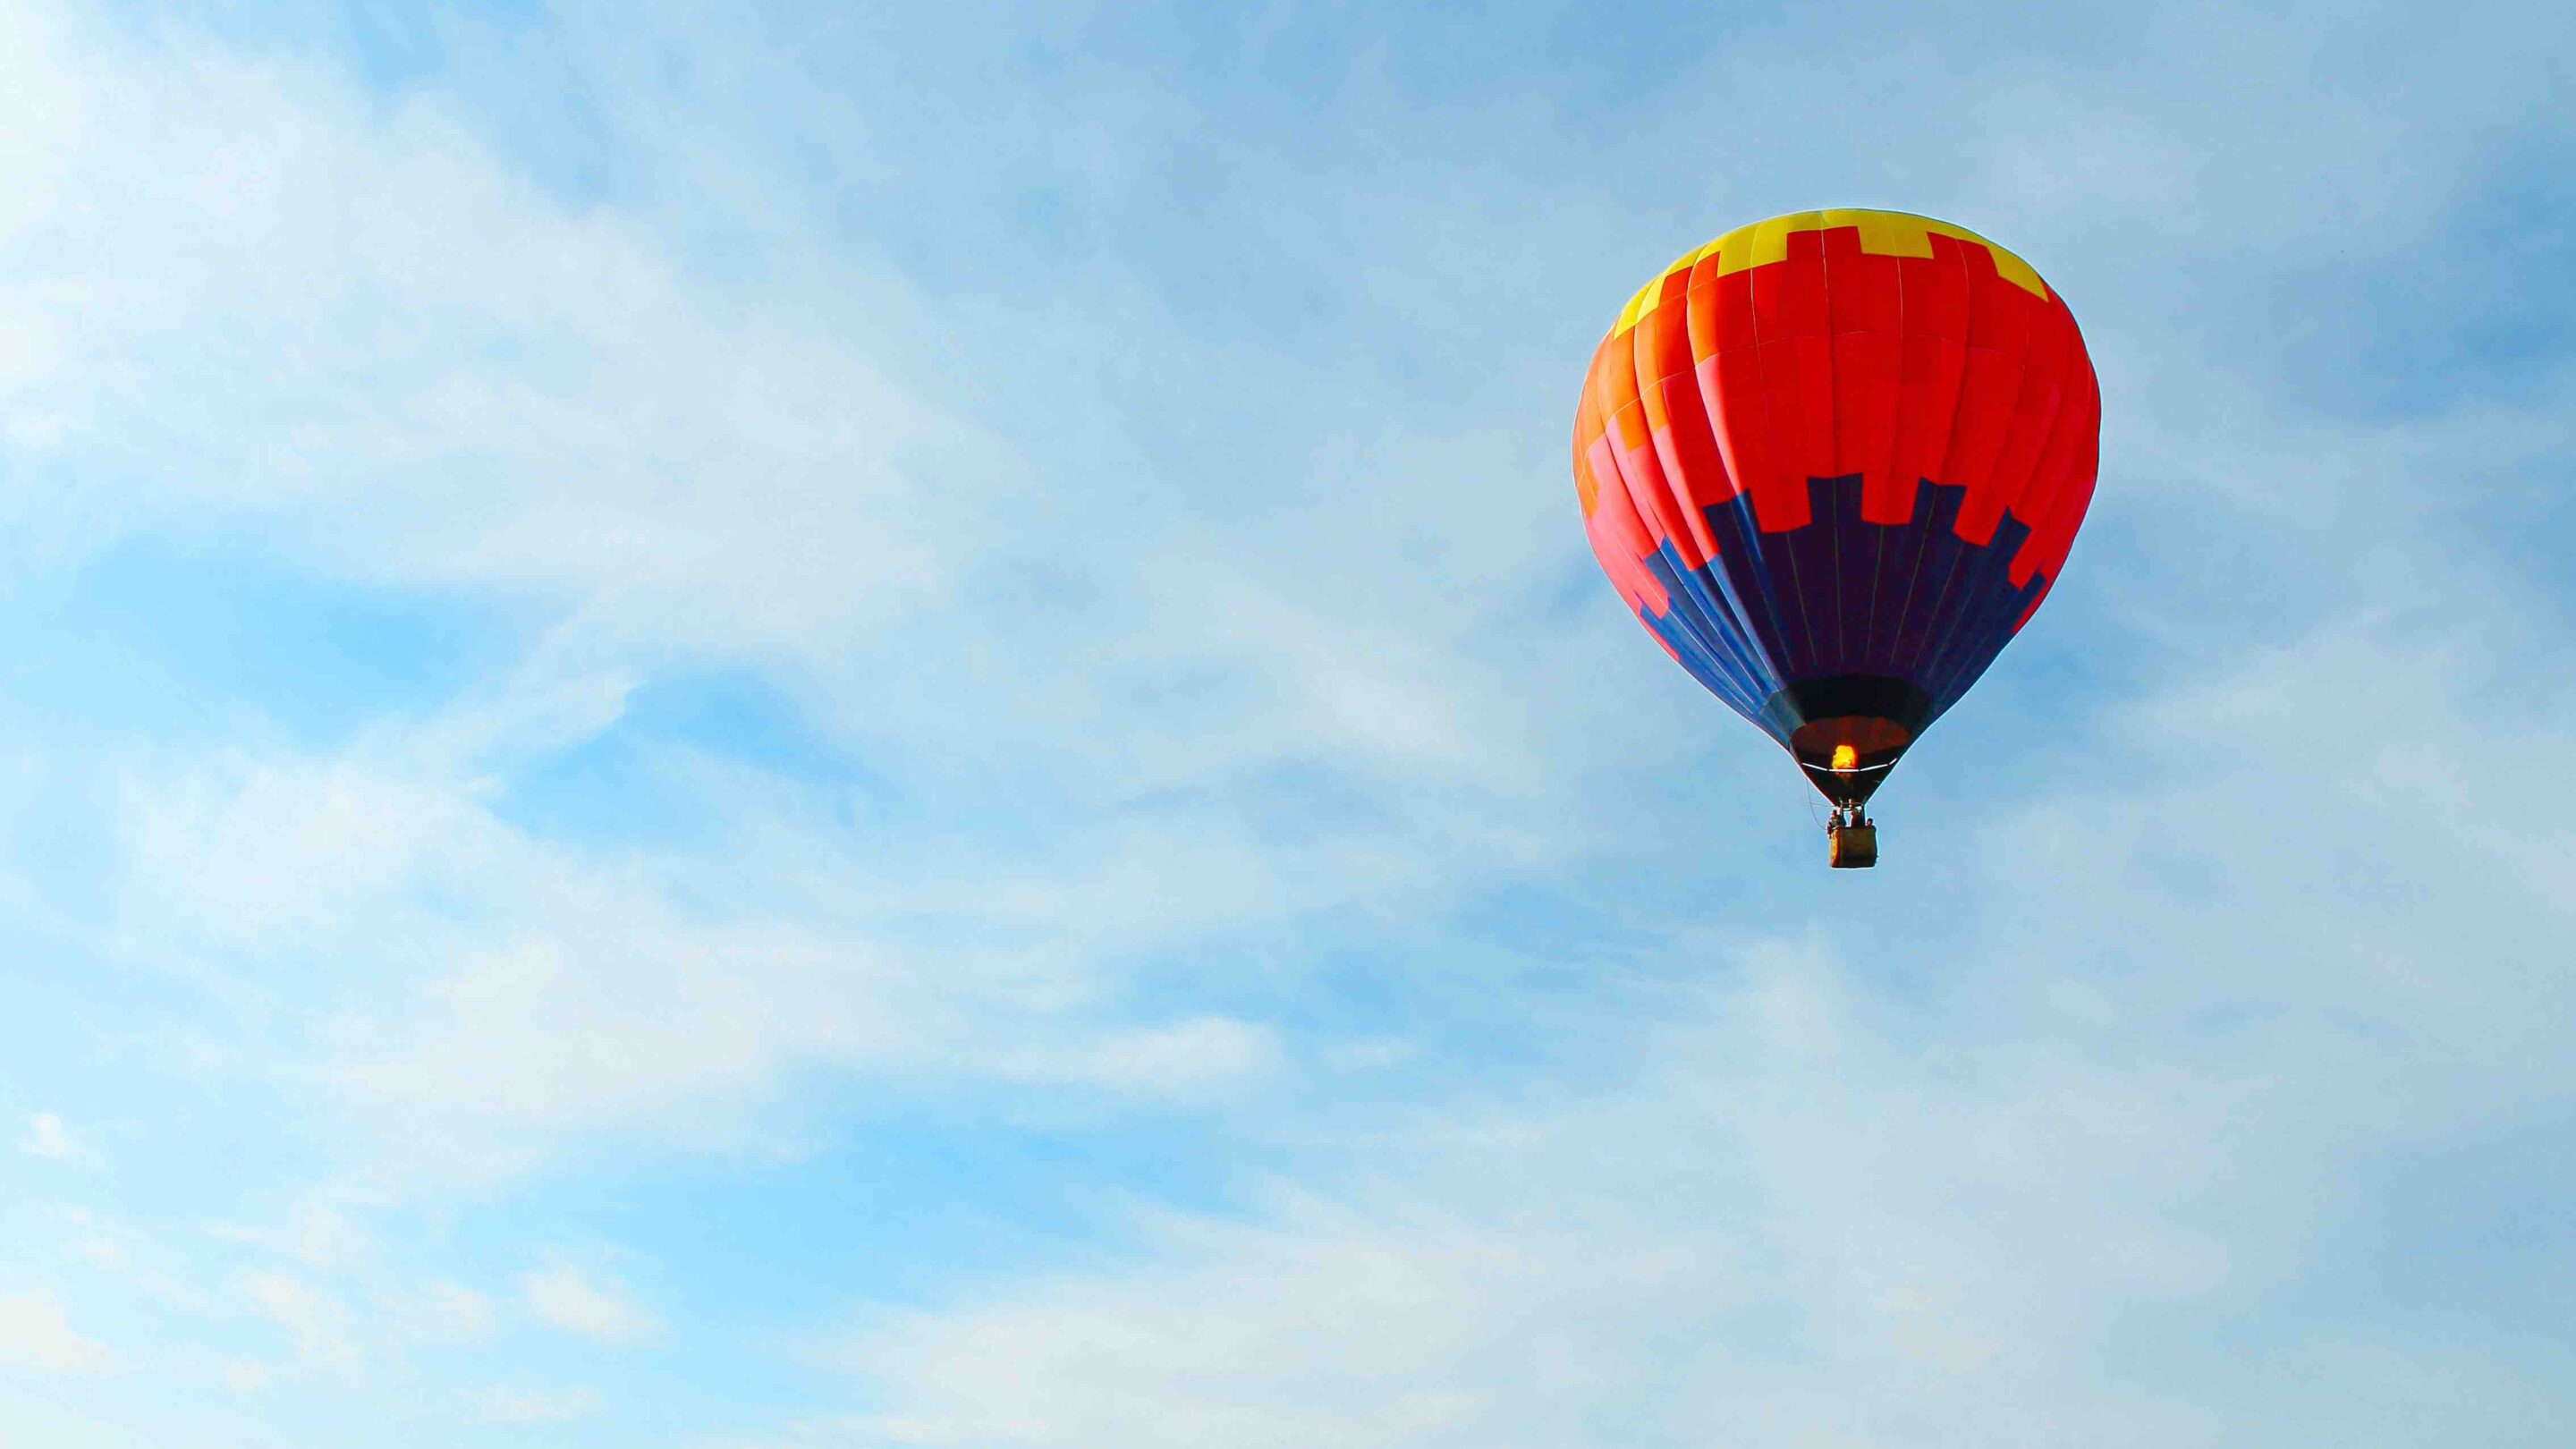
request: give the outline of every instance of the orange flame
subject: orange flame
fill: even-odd
[[[1837,772],[1848,772],[1857,768],[1857,752],[1850,743],[1836,745],[1833,751],[1829,768]]]

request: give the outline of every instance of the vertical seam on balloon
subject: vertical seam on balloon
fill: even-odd
[[[1672,577],[1666,585],[1666,607],[1664,617],[1667,623],[1692,641],[1702,641],[1707,632],[1685,581],[1689,569],[1671,540],[1671,527],[1665,526],[1665,541],[1653,544],[1650,552],[1638,562],[1651,570],[1659,562]],[[1628,494],[1631,506],[1644,519],[1655,517],[1639,502],[1640,481],[1630,477],[1630,465],[1614,436],[1611,454],[1622,487]],[[1615,416],[1611,426],[1617,428]]]
[[[2088,361],[2087,370],[2091,431],[2085,442],[2085,455],[2088,461],[2079,482],[2071,489],[2069,501],[2061,507],[2062,519],[2054,521],[2051,548],[2055,556],[2046,560],[2046,574],[2052,578],[2063,570],[2098,487],[2099,469],[2100,402],[2098,376],[2092,373]]]
[[[1762,682],[1737,651],[1725,649],[1725,634],[1708,615],[1695,576],[1698,571],[1687,564],[1671,537],[1672,527],[1666,526],[1667,540],[1655,549],[1673,576],[1667,591],[1667,621],[1696,644],[1724,674],[1729,654],[1739,655],[1734,661],[1746,677],[1739,686],[1749,696]],[[1652,485],[1631,476],[1629,461],[1615,437],[1610,451],[1622,485],[1642,517],[1653,517],[1639,491]],[[1634,401],[1643,420],[1643,374],[1635,367],[1637,345],[1634,332],[1613,344],[1627,348],[1630,378],[1638,380]],[[1615,431],[1620,402],[1614,390],[1600,402],[1615,405],[1599,408]],[[1688,512],[1688,502],[1666,478],[1663,489],[1679,514]],[[1759,701],[1750,701],[1750,711],[1759,710]],[[1689,523],[1686,518],[1679,520],[1686,532]],[[1752,714],[1742,705],[1738,713]],[[1602,387],[1611,387],[1605,378]]]
[[[1741,659],[1719,647],[1727,642],[1723,631],[1715,628],[1689,597],[1691,569],[1681,566],[1677,557],[1667,548],[1658,550],[1656,560],[1672,578],[1667,590],[1678,603],[1665,616],[1676,633],[1707,659],[1717,679],[1701,681],[1724,702],[1748,719],[1757,719],[1763,694],[1758,683],[1742,678]]]
[[[1749,282],[1746,292],[1747,315],[1754,332],[1754,356],[1760,383],[1762,421],[1768,458],[1774,471],[1784,468],[1780,421],[1771,404],[1770,354],[1765,348],[1764,316]],[[1789,595],[1796,608],[1803,647],[1795,654],[1811,666],[1816,653],[1814,645],[1815,631],[1807,609],[1803,583],[1797,565],[1797,550],[1785,532],[1776,553],[1786,564],[1789,577]],[[1783,661],[1783,681],[1803,671]],[[1754,534],[1761,533],[1759,511],[1756,505]],[[1794,470],[1803,475],[1802,465]],[[1765,577],[1769,577],[1766,560]]]
[[[1830,473],[1842,462],[1831,450],[1840,421],[1832,311],[1832,248],[1826,245],[1822,230],[1815,236],[1820,281],[1818,302],[1823,309],[1821,344],[1824,370],[1823,399],[1828,411],[1821,434],[1829,443],[1828,455],[1822,461]],[[1839,537],[1840,524],[1839,489],[1828,514],[1827,546],[1834,578],[1835,667],[1838,672],[1847,671],[1850,658],[1847,639],[1842,552]],[[1816,492],[1812,477],[1801,481],[1808,494],[1812,521]],[[1818,431],[1811,421],[1810,434]]]
[[[1725,546],[1708,517],[1710,509],[1684,490],[1690,479],[1676,487],[1677,500],[1710,535],[1710,558],[1703,568],[1689,571],[1687,583],[1712,628],[1740,668],[1750,690],[1766,698],[1772,669],[1726,574]],[[1698,388],[1695,365],[1686,405],[1697,409],[1696,424],[1707,429],[1710,449],[1720,468],[1725,467],[1722,448],[1718,447],[1715,423]],[[1687,354],[1689,289],[1685,279],[1681,301],[1684,350]],[[1673,418],[1674,407],[1667,398],[1666,411],[1671,426],[1678,428],[1691,420]]]
[[[1808,612],[1794,543],[1784,536],[1777,554],[1786,562],[1790,596],[1796,606],[1804,646],[1800,654],[1805,668],[1792,667],[1783,670],[1784,680],[1793,674],[1802,674],[1812,668],[1817,652],[1814,646],[1815,633],[1811,617]]]
[[[1712,593],[1702,575],[1715,573],[1713,565],[1694,568],[1681,567],[1675,558],[1676,591],[1688,607],[1693,635],[1741,687],[1751,709],[1759,709],[1759,696],[1768,697],[1763,674],[1740,629],[1731,628],[1722,596]]]
[[[1694,570],[1693,586],[1714,612],[1713,622],[1726,637],[1732,653],[1739,658],[1751,689],[1766,699],[1773,686],[1773,668],[1725,566],[1726,559],[1722,542],[1704,570]],[[1703,519],[1712,509],[1700,509]],[[1706,573],[1705,584],[1696,576]]]
[[[2013,359],[2015,385],[2001,425],[2000,434],[1987,463],[1987,482],[1998,494],[1996,509],[1999,527],[2001,517],[2021,504],[2029,470],[2025,469],[2017,479],[2002,470],[2012,450],[2016,422],[2020,413],[2020,397],[2029,385],[2035,367],[2041,366],[2046,355],[2045,332],[2053,312],[2051,303],[2037,306],[2016,302],[2025,315],[2019,335],[2019,351]]]
[[[1875,664],[1876,659],[1876,641],[1877,605],[1885,561],[1887,527],[1874,525],[1874,554],[1871,571],[1871,586],[1863,648],[1860,656],[1864,662]]]
[[[1710,561],[1701,567],[1685,567],[1675,551],[1676,592],[1690,608],[1689,618],[1697,624],[1693,631],[1704,649],[1722,664],[1732,664],[1748,693],[1759,689],[1763,682],[1754,662],[1755,651],[1737,636],[1743,631],[1724,628],[1728,611],[1722,599],[1708,588],[1702,572],[1713,574],[1722,557],[1711,529]],[[1692,481],[1681,476],[1677,468],[1666,468],[1665,487],[1686,527],[1694,521],[1706,528],[1706,520],[1690,491]],[[1638,380],[1641,404],[1651,366],[1636,366],[1647,360],[1642,340],[1647,330],[1642,326],[1633,329],[1627,342],[1632,369]],[[1667,406],[1667,428],[1674,426]],[[1691,389],[1692,401],[1698,401],[1696,386]],[[1662,449],[1656,448],[1658,463],[1662,463]],[[1661,388],[1664,379],[1656,379],[1652,385]]]
[[[1957,631],[1964,614],[1954,614],[1942,620],[1942,607],[1950,603],[1950,592],[1958,583],[1958,571],[1968,555],[1963,547],[1950,554],[1950,570],[1940,584],[1940,594],[1932,603],[1932,614],[1926,622],[1940,627],[1940,643],[1933,651],[1914,650],[1914,668],[1917,672],[1919,686],[1924,686],[1924,694],[1935,694],[1935,681],[1928,669],[1947,649],[1947,639]],[[1950,534],[1958,537],[1958,523],[1968,509],[1968,489],[1963,483],[1939,480],[1949,487],[1958,487],[1958,509],[1950,518]],[[1950,441],[1942,437],[1942,462],[1947,468],[1947,453],[1950,449]],[[1960,281],[1964,281],[1969,272],[1965,260],[1960,260]],[[1960,368],[1960,392],[1964,392],[1968,374]],[[1965,352],[1965,332],[1959,338]],[[1965,539],[1957,539],[1972,548]],[[1953,249],[1953,255],[1958,255],[1958,250]]]
[[[2087,431],[2079,437],[2078,461],[2060,497],[2054,500],[2048,540],[2038,563],[2052,576],[2061,571],[2098,482],[2099,461],[2100,397],[2098,377],[2087,354],[2079,375],[2083,378]],[[2067,324],[2076,350],[2081,353],[2080,332],[2069,311]]]
[[[1782,607],[1773,570],[1782,558],[1789,561],[1793,600],[1796,596],[1794,558],[1784,539],[1776,550],[1765,547],[1757,501],[1755,474],[1749,473],[1737,479],[1741,489],[1732,506],[1740,507],[1745,526],[1740,531],[1747,548],[1748,577],[1756,583],[1782,657],[1769,661],[1774,683],[1784,686],[1792,674],[1795,650],[1789,637],[1787,611]],[[1758,459],[1772,450],[1776,441],[1771,427],[1767,370],[1762,363],[1759,309],[1753,305],[1751,273],[1748,269],[1742,291],[1746,323],[1755,336],[1750,350],[1756,391],[1760,401],[1759,415],[1740,419],[1748,428],[1759,427],[1763,446],[1755,450]],[[1738,422],[1721,382],[1718,407],[1726,412],[1730,433]],[[1712,306],[1720,305],[1729,292],[1724,286],[1712,291]],[[1803,602],[1799,600],[1802,637],[1807,634]],[[1721,342],[1724,323],[1719,321]],[[1717,355],[1724,357],[1722,344]]]
[[[1981,558],[1980,562],[1992,562],[2000,588],[1989,592],[1984,598],[1967,602],[1945,631],[1943,639],[1926,662],[1923,671],[1927,692],[1954,702],[1965,689],[1933,688],[1931,683],[1941,680],[1941,666],[1956,667],[1952,652],[1964,643],[1972,647],[1982,638],[1989,637],[2008,624],[2027,600],[2027,590],[2011,587],[2009,580],[2010,558],[1997,552],[1991,559]],[[2001,649],[2000,640],[1983,651],[1988,664]],[[2011,613],[2005,612],[2005,601],[2009,601]]]
[[[2078,439],[2084,426],[2092,426],[2098,439],[2099,384],[2083,351],[2080,334],[2069,310],[2060,312],[2066,337],[2069,373],[2059,409],[2052,415],[2049,443],[2053,445],[2056,428],[2073,418]],[[2051,489],[2032,511],[2032,536],[2024,541],[2021,551],[2036,549],[2034,569],[2046,561],[2054,530],[2078,484],[2074,482],[2079,465],[2069,460],[2051,481]],[[2049,446],[2043,446],[2034,464],[2033,483],[2040,481],[2040,466],[2049,461]]]
[[[1745,548],[1736,566],[1744,570],[1744,579],[1770,625],[1770,633],[1754,632],[1750,640],[1766,669],[1773,695],[1787,684],[1790,649],[1787,620],[1772,582],[1772,561],[1762,545],[1762,519],[1754,508],[1754,472],[1736,472],[1736,496],[1726,503],[1736,517],[1736,537]],[[1711,356],[1726,357],[1726,303],[1739,290],[1744,301],[1744,324],[1752,331],[1758,322],[1752,306],[1752,277],[1747,272],[1740,290],[1719,282],[1708,290],[1711,335],[1719,341]],[[1761,414],[1762,446],[1770,446],[1770,395],[1759,371],[1763,358],[1758,339],[1753,352],[1754,384],[1765,393],[1765,413]],[[1700,394],[1700,404],[1715,429],[1726,385],[1718,381],[1721,400],[1711,403],[1707,393]],[[1728,418],[1728,436],[1734,436],[1734,418]],[[1753,622],[1747,610],[1747,625]]]
[[[1961,419],[1967,399],[1968,368],[1972,361],[1976,331],[1978,280],[1976,269],[1967,263],[1964,243],[1952,249],[1960,257],[1963,282],[1962,324],[1960,337],[1961,363],[1958,383],[1954,390],[1949,410],[1950,418],[1942,443],[1941,456],[1935,460],[1937,474],[1945,480],[1965,487],[1965,481],[1952,476],[1950,460],[1958,445]],[[1980,245],[1980,249],[1992,262],[1992,248]],[[1964,518],[1966,501],[1963,493],[1961,514]]]
[[[2025,548],[2044,531],[2050,511],[2042,491],[2048,486],[2046,475],[2051,439],[2073,408],[2080,406],[2074,339],[2066,328],[2071,318],[2054,308],[2044,319],[2051,332],[2058,369],[2056,402],[2034,425],[2033,432],[2036,442],[2016,500],[2018,514],[2030,524],[2031,533],[2020,546]]]
[[[1949,454],[1956,444],[1958,418],[1967,396],[1965,358],[1976,331],[1975,272],[1967,266],[1963,249],[1961,271],[1966,281],[1961,334],[1963,361],[1959,385],[1954,394],[1950,427],[1943,446],[1942,482],[1959,490],[1959,511],[1951,520],[1951,533],[1963,544],[1969,543],[1958,531],[1959,520],[1965,516],[1970,485],[1968,480],[1950,476],[1948,469]],[[1941,663],[1962,622],[1974,612],[1974,604],[1963,604],[1958,612],[1939,622],[1941,633],[1928,653],[1919,655],[1917,663],[1921,683],[1929,693],[1938,693],[1933,687],[1938,678],[1935,666]],[[1964,550],[1954,552],[1951,572],[1943,587],[1944,602],[1967,555]]]
[[[2029,359],[2048,358],[2052,375],[2044,376],[2042,382],[2055,388],[2056,400],[2025,428],[2017,401],[2015,432],[2034,439],[2029,460],[2015,482],[2010,511],[2026,522],[2035,536],[2045,525],[2045,517],[2032,506],[2042,464],[2046,461],[2047,444],[2075,389],[2069,386],[2079,366],[2090,367],[2081,356],[2080,340],[2071,329],[2071,316],[2059,302],[2043,310],[2035,324]],[[2030,375],[2030,360],[2025,361],[2025,383]],[[2046,332],[2046,352],[2037,333]]]
[[[1835,648],[1831,660],[1836,672],[1844,672],[1842,667],[1846,659],[1841,554],[1839,544],[1839,494],[1827,499],[1826,546],[1834,583],[1834,606]],[[1817,491],[1812,476],[1802,484],[1810,498],[1811,522]]]
[[[1864,637],[1858,650],[1847,652],[1846,659],[1865,666],[1870,661],[1875,641],[1875,609],[1884,550],[1882,530],[1871,530],[1873,552],[1867,605],[1861,613]],[[1850,468],[1859,481],[1855,495],[1854,520],[1865,526],[1869,473],[1865,456],[1842,456],[1840,446],[1842,415],[1837,411],[1837,455],[1834,461],[1838,470]],[[1833,354],[1834,378],[1839,401],[1839,366],[1842,334],[1835,324],[1830,289],[1828,299],[1828,346]],[[1828,284],[1831,280],[1831,251],[1828,247]],[[1855,255],[1861,255],[1855,235]],[[1862,285],[1866,285],[1866,271],[1864,267]]]
[[[1961,668],[1957,676],[1940,691],[1926,691],[1933,696],[1933,713],[1936,717],[1957,703],[1994,663],[2012,637],[2010,620],[2029,604],[2022,590],[2011,590],[2007,596],[2016,600],[2013,615],[2007,617],[1991,647],[1983,651],[1983,658]]]
[[[1956,626],[1957,616],[1948,612],[1951,591],[1955,586],[1959,571],[1966,559],[1965,542],[1957,533],[1958,520],[1965,510],[1966,488],[1957,481],[1944,477],[1929,480],[1937,486],[1956,489],[1959,503],[1953,511],[1946,530],[1958,545],[1950,550],[1950,564],[1925,620],[1925,633],[1917,637],[1909,675],[1930,694],[1936,681],[1928,674],[1928,665],[1939,651],[1931,630],[1939,629],[1943,638]],[[1963,353],[1969,328],[1963,325],[1961,343]],[[1959,392],[1964,392],[1964,364]],[[1945,464],[1948,444],[1945,436],[1943,450]]]
[[[1735,535],[1743,547],[1744,585],[1760,608],[1768,626],[1768,634],[1753,636],[1766,667],[1773,693],[1786,684],[1788,636],[1785,619],[1772,581],[1771,560],[1765,548],[1750,482],[1739,477],[1739,492],[1725,507],[1734,511]],[[1734,422],[1731,413],[1727,421],[1730,432]],[[1773,657],[1775,641],[1781,657]]]
[[[1905,527],[1914,534],[1916,548],[1908,575],[1903,602],[1894,617],[1895,636],[1890,640],[1886,661],[1890,674],[1902,673],[1897,657],[1910,633],[1908,625],[1921,578],[1923,555],[1929,544],[1928,518],[1918,519],[1918,515],[1926,515],[1927,481],[1917,476],[1907,480],[1909,512]],[[1898,413],[1892,428],[1889,467],[1894,468],[1902,460],[1903,412],[1903,378],[1907,332],[1906,270],[1901,263],[1897,266],[1898,285],[1897,358]]]
[[[1951,552],[1950,565],[1926,618],[1926,630],[1939,629],[1942,642],[1956,628],[1960,615],[1947,612],[1952,590],[1969,551],[1976,547],[1957,537],[1955,528],[1956,510],[1947,530],[1957,545]],[[1914,650],[1909,676],[1929,693],[1933,682],[1926,672],[1928,666],[1939,654],[1941,645],[1932,640],[1928,638]],[[1965,490],[1960,490],[1963,505]]]

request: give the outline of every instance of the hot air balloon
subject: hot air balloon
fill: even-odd
[[[2058,575],[2093,493],[2098,459],[2099,385],[2066,304],[2022,258],[1957,225],[1898,212],[1830,210],[1795,213],[1734,230],[1681,257],[1629,300],[1595,353],[1576,413],[1572,464],[1588,537],[1601,566],[1647,630],[1706,688],[1780,743],[1830,804],[1828,864],[1847,869],[1876,863],[1876,829],[1864,806],[1899,760],[1968,689],[2032,615]]]

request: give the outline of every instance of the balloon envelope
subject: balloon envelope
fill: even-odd
[[[1961,697],[2036,609],[2062,567],[2092,494],[2098,457],[2099,389],[2078,328],[2063,302],[2022,259],[1958,226],[1899,212],[1839,210],[1795,213],[1735,230],[1680,258],[1630,300],[1595,354],[1576,413],[1573,477],[1596,558],[1642,623],[1702,684],[1790,750],[1815,786],[1838,804],[1859,805],[1926,728]]]

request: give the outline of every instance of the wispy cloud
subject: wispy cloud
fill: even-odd
[[[841,1358],[884,1412],[801,1424],[789,1443],[1447,1443],[1682,1442],[1716,1421],[1750,1444],[1923,1442],[1932,1421],[1994,1440],[2077,1432],[2101,1443],[2226,1443],[2248,1423],[2328,1424],[2361,1442],[2402,1442],[2410,1403],[2470,1401],[2499,1438],[2530,1437],[2568,1411],[2534,1376],[2564,1325],[2508,1323],[2434,1345],[2401,1302],[2435,1289],[2372,1256],[2389,1208],[2350,1195],[2445,1143],[2542,1131],[2527,1114],[2576,1099],[2576,1081],[2550,1053],[2572,1001],[2554,961],[2576,935],[2563,849],[2564,828],[2481,809],[2474,762],[2566,753],[2566,639],[2523,614],[2513,580],[2448,572],[2452,534],[2305,555],[2299,584],[2338,604],[2271,625],[2262,644],[2178,667],[2084,727],[2085,757],[2113,763],[1976,821],[1959,857],[1874,897],[1938,934],[1852,931],[1744,948],[1735,916],[1673,921],[1618,954],[1643,976],[1604,978],[1603,994],[1646,993],[1593,1048],[1621,1064],[1616,1086],[1546,1091],[1541,1111],[1465,1106],[1386,1127],[1332,1188],[1287,1187],[1255,1217],[1148,1221],[1140,1256],[1116,1273],[1016,1285],[942,1309],[874,1315]],[[2415,459],[2438,450],[2474,469],[2516,466],[2519,428],[2482,429],[2474,442],[2444,418],[2375,430],[2369,455],[2329,462],[2372,518],[2403,507]],[[2213,1348],[2211,1315],[2281,1325],[2282,1339]],[[2439,588],[2439,612],[2377,601],[2392,576]],[[2380,1314],[2320,1322],[2305,1303],[2369,1296]],[[2325,1376],[2312,1396],[2258,1366],[2296,1364]],[[1663,961],[1701,962],[1712,985],[1673,985]],[[2115,1352],[2133,1370],[2112,1382],[2090,1367]],[[2353,680],[2407,683],[2356,700]],[[2345,747],[2321,758],[2321,720]]]
[[[568,1423],[592,1413],[598,1406],[598,1395],[589,1389],[541,1390],[496,1386],[483,1390],[475,1396],[476,1411],[487,1421],[506,1424]]]
[[[290,1337],[299,1361],[315,1368],[344,1369],[354,1365],[365,1355],[351,1333],[350,1312],[335,1294],[289,1274],[269,1270],[244,1273],[234,1282],[239,1297],[250,1312],[276,1325]]]
[[[542,1323],[564,1331],[612,1343],[627,1344],[650,1343],[664,1332],[664,1323],[623,1284],[595,1278],[567,1265],[528,1274],[521,1284],[527,1310]]]
[[[435,1281],[417,1292],[398,1299],[393,1308],[409,1340],[437,1344],[482,1342],[496,1333],[499,1316],[490,1296],[453,1281]]]
[[[117,1366],[117,1357],[103,1342],[74,1330],[59,1299],[48,1290],[0,1294],[0,1362],[20,1370],[55,1377],[88,1377],[110,1372]]]
[[[80,1160],[94,1156],[94,1151],[83,1137],[75,1133],[59,1115],[51,1112],[38,1112],[30,1115],[18,1144],[22,1152],[35,1157],[58,1161]]]
[[[414,582],[511,586],[618,603],[657,632],[698,633],[714,600],[732,627],[792,634],[919,588],[941,548],[940,499],[917,493],[886,466],[890,446],[961,445],[866,358],[801,317],[705,304],[679,268],[629,221],[563,206],[433,105],[378,112],[343,76],[288,61],[200,49],[201,63],[166,72],[72,18],[20,7],[11,16],[18,189],[10,233],[26,281],[13,328],[31,357],[8,396],[9,428],[56,459],[74,451],[113,450],[150,483],[109,512],[77,490],[42,484],[20,494],[21,520],[62,538],[95,538],[145,512],[247,512],[304,535],[343,566]],[[148,428],[114,401],[141,389],[160,393]],[[542,474],[555,485],[517,492],[511,480]]]
[[[266,1364],[244,1360],[227,1363],[221,1371],[221,1381],[227,1390],[237,1394],[253,1394],[267,1388],[273,1380],[273,1373]]]
[[[220,1381],[250,1438],[462,1437],[535,1422],[568,1445],[740,1431],[800,1445],[1771,1443],[2413,1441],[2537,1442],[2568,1416],[2555,1220],[2567,1102],[2568,829],[2517,803],[2527,767],[2567,755],[2568,340],[2563,36],[2502,11],[1736,17],[1718,10],[1166,13],[552,9],[254,31],[0,4],[0,558],[14,591],[0,724],[0,929],[30,945],[0,1030],[25,1119],[0,1233],[60,1250],[65,1285],[0,1295],[0,1357],[38,1374],[164,1362],[83,1401],[87,1438],[222,1439]],[[1680,246],[1737,219],[1839,198],[1952,213],[2016,244],[2076,303],[2113,400],[2099,513],[2051,607],[1888,797],[1889,868],[1825,884],[1798,829],[1801,787],[1620,619],[1576,542],[1561,455],[1567,391],[1609,303]],[[575,1389],[602,1346],[656,1346],[690,1395]],[[652,1294],[547,1255],[566,1241],[654,1269]],[[775,1240],[714,1245],[707,1212],[780,1226]],[[111,1174],[65,1163],[132,1122]]]

